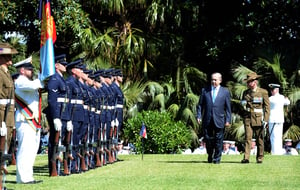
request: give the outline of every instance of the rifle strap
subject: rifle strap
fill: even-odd
[[[41,128],[41,126],[38,120],[34,117],[34,113],[33,112],[28,106],[25,102],[25,101],[20,98],[19,96],[15,95],[16,102],[16,106],[21,112],[21,113],[26,119],[31,127],[36,131],[40,130]]]

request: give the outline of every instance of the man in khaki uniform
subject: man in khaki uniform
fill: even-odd
[[[249,162],[250,153],[251,149],[251,142],[254,133],[254,137],[256,140],[257,148],[256,163],[263,163],[264,151],[264,142],[263,138],[264,134],[264,129],[266,126],[269,119],[270,111],[270,105],[268,93],[265,89],[258,87],[258,83],[257,79],[261,77],[255,73],[251,73],[247,75],[247,79],[245,79],[247,83],[248,89],[243,93],[242,104],[245,109],[244,119],[245,135],[245,148],[244,159],[240,162],[245,164]]]
[[[18,53],[17,50],[12,47],[7,43],[0,43],[0,123],[1,127],[0,130],[0,156],[1,170],[6,169],[3,167],[4,163],[2,157],[6,150],[10,147],[10,143],[13,129],[14,125],[14,107],[15,109],[14,100],[14,84],[10,74],[7,68],[12,65],[12,54]],[[2,189],[2,170],[0,173],[0,189]]]

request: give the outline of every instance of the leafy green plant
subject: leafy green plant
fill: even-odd
[[[147,139],[143,139],[144,145],[144,153],[156,153],[154,154],[162,153],[174,153],[178,152],[183,148],[189,147],[191,140],[191,133],[187,127],[184,123],[180,121],[176,122],[172,119],[170,114],[166,112],[150,111],[144,111],[137,114],[137,116],[129,119],[125,122],[124,133],[124,138],[129,142],[134,144],[138,152],[142,152],[142,140],[139,133],[142,125],[144,123],[146,127],[147,135]]]

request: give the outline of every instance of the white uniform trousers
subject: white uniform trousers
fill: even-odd
[[[282,141],[283,131],[283,123],[269,123],[269,130],[271,146],[271,154],[274,155],[282,155],[283,153],[283,145]]]
[[[16,174],[17,172],[16,179],[17,183],[24,183],[29,182],[34,180],[33,175],[33,167],[39,146],[40,142],[40,130],[37,131],[25,121],[23,122],[16,122],[16,129],[17,133],[18,147],[16,157]]]

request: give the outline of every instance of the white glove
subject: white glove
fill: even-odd
[[[0,135],[2,136],[6,136],[7,132],[7,130],[6,123],[4,122],[2,122],[2,125],[0,131]]]
[[[62,125],[62,123],[60,119],[57,118],[53,120],[55,130],[57,131],[61,131]]]
[[[117,118],[115,120],[115,125],[118,126],[119,126],[119,122]]]
[[[41,88],[44,89],[45,85],[44,86],[44,81],[40,81]]]
[[[111,122],[111,126],[115,127],[113,126],[115,126],[115,121],[113,119]]]
[[[263,125],[264,130],[267,126],[268,124],[268,122],[264,121],[263,122],[262,121]]]
[[[247,103],[247,101],[245,100],[241,100],[240,102],[242,106],[245,106]]]
[[[73,130],[73,126],[72,121],[68,121],[67,124],[67,131],[72,131]]]

